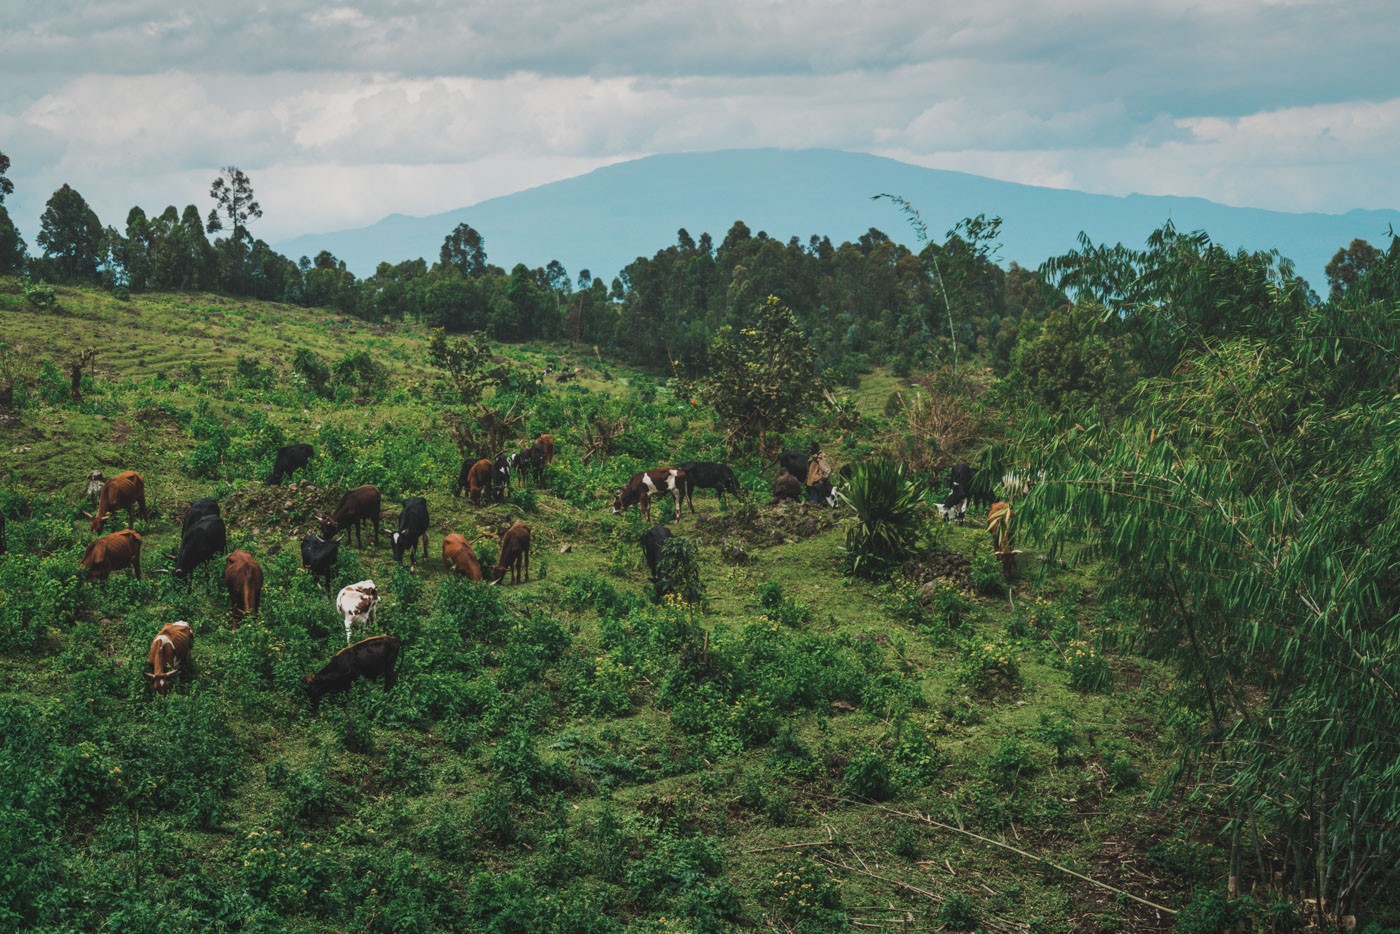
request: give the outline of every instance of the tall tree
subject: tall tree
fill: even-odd
[[[96,214],[77,191],[65,183],[49,200],[41,219],[41,230],[36,241],[44,250],[44,266],[48,274],[61,281],[74,282],[91,282],[97,280],[99,259],[104,242],[104,229]]]
[[[0,275],[17,273],[23,270],[26,253],[26,245],[10,218],[5,207],[0,204]]]
[[[14,188],[13,182],[5,176],[11,166],[11,162],[8,156],[0,151],[0,205],[3,205],[5,197],[13,192]]]
[[[246,229],[249,221],[262,216],[263,212],[254,195],[250,179],[243,171],[234,166],[225,166],[211,185],[210,194],[217,204],[210,212],[206,225],[206,233],[215,233],[225,229],[220,213],[226,216],[231,227],[231,238],[236,241],[252,240]]]
[[[440,251],[440,262],[444,265],[456,268],[463,276],[474,277],[483,274],[487,267],[487,256],[484,244],[484,237],[467,223],[461,223],[445,238]]]

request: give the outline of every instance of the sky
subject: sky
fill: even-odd
[[[277,2],[0,0],[0,151],[11,158],[9,210],[32,252],[47,198],[65,182],[81,193],[105,224],[122,228],[133,204],[157,214],[167,205],[213,207],[208,188],[222,166],[236,165],[248,175],[265,214],[249,226],[264,240],[364,226],[392,213],[432,215],[645,155],[756,147],[844,149],[1028,184],[1103,193],[1198,196],[1231,205],[1300,212],[1400,208],[1400,67],[1394,55],[1400,8],[1393,0],[954,0],[864,0],[853,2],[593,0]]]

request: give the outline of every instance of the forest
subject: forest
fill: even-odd
[[[1034,270],[997,265],[998,218],[966,218],[935,242],[916,207],[891,196],[891,217],[920,231],[917,254],[873,230],[854,244],[775,239],[737,220],[720,242],[686,232],[606,283],[582,270],[490,266],[483,236],[465,224],[446,236],[438,262],[385,263],[361,282],[330,255],[291,262],[248,232],[260,212],[247,177],[231,167],[212,186],[213,211],[130,212],[124,232],[104,226],[68,186],[53,195],[34,252],[0,212],[0,927],[18,930],[439,931],[1277,931],[1400,928],[1400,391],[1400,243],[1338,245],[1323,298],[1276,253],[1232,251],[1166,224],[1140,246],[1079,241]],[[402,642],[394,687],[362,679],[313,706],[303,683],[346,644],[334,592],[369,578],[382,596],[373,628]],[[86,580],[90,472],[144,476],[143,572]],[[651,523],[609,504],[637,471],[708,459],[733,466],[740,496],[698,490],[677,519],[664,499],[651,515],[672,532],[654,583],[640,544]],[[266,573],[260,610],[234,625],[221,555],[184,578],[166,573],[191,502],[217,499],[234,549],[249,550]],[[347,491],[365,483],[383,492],[383,535],[341,543],[328,594],[303,566],[299,545]],[[496,586],[459,577],[439,559],[446,534],[462,533],[489,569],[512,522],[533,530],[531,579]],[[837,507],[770,501],[778,453],[817,443],[839,470]],[[453,489],[463,463],[519,451],[545,433],[555,439],[552,463],[477,505]],[[178,619],[191,624],[191,656],[163,697],[143,677],[153,636]],[[428,559],[397,563],[388,541],[407,497],[423,497],[430,515]],[[976,471],[966,518],[940,516],[955,463]],[[267,482],[278,448],[298,441],[316,453],[290,481]],[[985,525],[991,500],[1012,506],[1011,546],[996,556]]]

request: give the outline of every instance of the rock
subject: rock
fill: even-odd
[[[560,546],[559,552],[560,554],[568,553],[572,551],[572,545],[567,543]]]

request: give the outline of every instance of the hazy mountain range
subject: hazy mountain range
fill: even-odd
[[[855,239],[872,227],[918,250],[917,236],[895,204],[871,197],[883,192],[901,196],[918,209],[932,238],[940,242],[960,219],[981,214],[1002,217],[1000,262],[1030,266],[1074,248],[1081,230],[1096,242],[1142,247],[1148,234],[1170,218],[1181,231],[1203,230],[1226,248],[1278,249],[1321,294],[1327,290],[1323,268],[1336,251],[1358,237],[1386,247],[1389,227],[1400,226],[1400,210],[1353,210],[1344,214],[1290,213],[1227,206],[1197,198],[1137,195],[1118,197],[1016,184],[963,173],[924,168],[881,157],[840,151],[756,149],[652,156],[599,169],[580,176],[425,217],[394,214],[365,228],[299,236],[273,245],[293,259],[329,250],[359,276],[369,276],[380,262],[422,257],[434,263],[445,236],[463,221],[482,233],[489,261],[508,270],[519,262],[535,268],[557,258],[574,278],[582,268],[608,281],[637,256],[650,256],[674,242],[681,227],[696,238],[708,231],[717,245],[737,219],[780,240],[825,235],[835,243]]]

